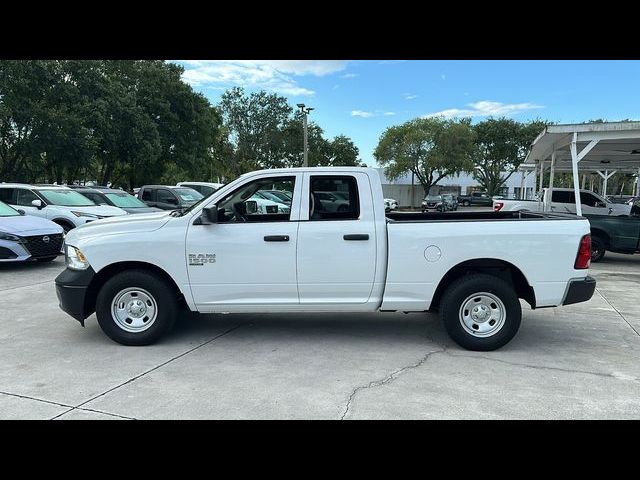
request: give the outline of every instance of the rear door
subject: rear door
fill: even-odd
[[[149,206],[152,207],[157,207],[156,198],[156,193],[155,189],[149,188],[144,188],[139,198]]]
[[[303,189],[301,216],[298,232],[297,267],[298,275],[298,287],[301,304],[358,304],[367,302],[371,294],[374,281],[377,256],[373,199],[371,187],[368,176],[364,173],[334,174],[317,174],[305,173]],[[330,207],[320,199],[321,192],[344,191],[344,196],[348,198],[344,203],[345,207],[339,211]]]

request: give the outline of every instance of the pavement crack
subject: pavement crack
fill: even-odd
[[[417,368],[421,366],[433,355],[439,353],[443,353],[447,350],[443,348],[439,350],[430,351],[417,362],[413,364],[403,367],[392,372],[392,373],[381,379],[372,381],[365,385],[356,387],[349,396],[345,409],[340,420],[344,420],[350,410],[356,395],[361,391],[368,389],[385,385],[390,383],[405,372],[409,370]]]
[[[133,377],[97,395],[52,418],[52,420],[60,417],[76,409],[81,409],[82,406],[118,389],[154,371],[199,349],[232,332],[246,324],[239,324],[235,326],[192,348],[180,354],[173,357],[168,360]]]
[[[26,395],[18,394],[2,391],[0,391],[0,394],[8,396],[15,397],[23,399],[27,399],[40,402],[58,406],[70,408],[73,408],[73,405],[65,404],[58,402],[46,400]]]
[[[599,294],[611,308],[613,308],[616,312],[624,321],[636,334],[636,335],[640,336],[640,333],[625,317],[606,297],[597,287],[596,290]]]
[[[567,369],[559,367],[537,365],[515,362],[479,355],[474,355],[456,354],[449,352],[444,352],[452,357],[458,357],[474,359],[480,359],[516,366],[541,370],[547,370],[558,371],[568,373],[577,373],[607,378],[611,378],[619,380],[622,378],[613,374],[573,369]],[[638,381],[635,377],[633,381]]]

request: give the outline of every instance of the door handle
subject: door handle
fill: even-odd
[[[268,236],[264,236],[264,241],[267,242],[288,242],[289,240],[289,236],[287,235],[272,235]]]
[[[348,234],[343,236],[344,241],[365,241],[369,240],[369,234]]]

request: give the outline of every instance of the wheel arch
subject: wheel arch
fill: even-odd
[[[86,317],[95,312],[97,296],[100,290],[107,280],[119,273],[129,270],[142,270],[150,272],[163,279],[177,295],[179,302],[186,303],[183,293],[175,281],[165,270],[158,266],[150,263],[139,261],[124,261],[111,264],[100,270],[92,279],[88,287],[85,299],[84,310]]]
[[[488,274],[502,279],[513,285],[518,297],[524,299],[534,310],[536,305],[535,293],[523,272],[517,267],[508,261],[492,258],[478,258],[464,261],[452,267],[441,279],[436,289],[429,310],[437,310],[441,299],[448,286],[456,280],[469,274],[480,273]]]
[[[62,217],[58,217],[51,219],[51,221],[61,226],[65,224],[71,227],[71,229],[76,228],[76,226],[73,222],[66,218]]]

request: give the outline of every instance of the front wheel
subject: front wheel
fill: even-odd
[[[463,206],[467,207],[470,206],[470,202],[468,201],[463,201]]]
[[[148,345],[154,343],[172,327],[179,310],[176,292],[161,278],[149,272],[142,270],[131,270],[119,273],[107,281],[98,293],[96,304],[96,314],[98,322],[103,332],[113,340],[124,345]]]
[[[468,350],[481,351],[490,351],[500,348],[510,341],[518,331],[521,321],[521,307],[518,296],[510,285],[500,278],[485,274],[472,274],[455,280],[447,289],[440,302],[440,313],[446,329],[450,337],[459,345]]]

